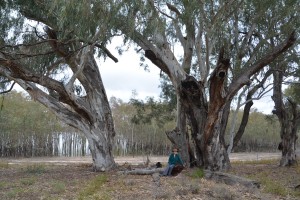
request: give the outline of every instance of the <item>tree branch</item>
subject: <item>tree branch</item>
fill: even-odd
[[[59,96],[58,99],[62,102],[69,105],[70,106],[78,113],[82,116],[89,121],[91,121],[91,118],[86,110],[87,110],[87,105],[85,105],[83,101],[79,99],[77,99],[78,103],[72,98],[70,98],[69,94],[62,83],[53,79],[49,77],[36,75],[25,69],[25,67],[20,65],[17,63],[7,59],[0,55],[0,72],[10,79],[14,80],[21,79],[25,81],[23,82],[31,82],[36,83],[44,87],[57,92]]]
[[[9,93],[13,88],[15,84],[15,82],[13,82],[11,86],[8,90],[0,92],[0,94],[2,94]]]
[[[175,12],[179,17],[181,15],[180,11],[174,6],[169,3],[166,3],[167,7],[172,11]]]
[[[242,86],[247,84],[250,80],[250,77],[261,69],[269,64],[285,51],[295,43],[296,39],[296,34],[294,30],[287,39],[283,42],[277,46],[270,52],[266,54],[259,60],[251,66],[244,70],[242,74],[230,84],[229,89],[227,95],[227,100],[232,99],[236,93]]]

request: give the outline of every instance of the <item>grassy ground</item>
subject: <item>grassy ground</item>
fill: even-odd
[[[119,174],[118,170],[123,169],[122,166],[116,171],[104,173],[96,173],[92,171],[90,164],[76,164],[72,163],[63,165],[23,163],[19,165],[12,165],[4,161],[0,162],[0,199],[26,199],[30,200],[41,199],[118,199],[126,200],[135,199],[147,200],[154,199],[195,199],[193,200],[229,199],[300,199],[300,188],[295,188],[300,182],[300,166],[285,168],[281,168],[277,166],[278,161],[274,160],[270,161],[258,161],[236,162],[232,163],[232,169],[229,173],[249,178],[261,182],[261,189],[249,189],[238,185],[230,186],[201,178],[203,174],[200,169],[191,169],[185,170],[176,177],[160,177],[160,182],[154,182],[151,175],[129,175]]]

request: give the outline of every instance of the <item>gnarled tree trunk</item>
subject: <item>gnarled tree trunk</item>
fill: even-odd
[[[282,151],[282,156],[280,162],[280,166],[290,166],[296,164],[296,150],[297,130],[297,118],[298,120],[297,105],[293,101],[288,99],[286,103],[283,102],[282,88],[283,76],[283,70],[277,70],[273,72],[274,82],[274,87],[273,94],[272,98],[275,104],[275,108],[272,113],[277,115],[281,128],[280,133],[281,141],[278,147],[278,149]]]
[[[204,149],[205,155],[204,166],[208,169],[213,171],[220,170],[226,170],[230,168],[230,163],[228,155],[226,150],[226,146],[224,136],[224,132],[221,132],[223,126],[223,115],[225,110],[226,98],[227,91],[225,86],[227,71],[229,67],[229,59],[223,58],[223,52],[221,52],[216,68],[212,74],[210,80],[210,101],[208,111],[208,117],[207,122],[205,127],[204,138]]]
[[[60,52],[56,52],[59,57],[62,57],[65,62],[73,72],[73,74],[66,84],[58,81],[47,75],[42,75],[29,70],[31,66],[26,66],[26,63],[17,62],[16,60],[11,60],[10,57],[0,53],[0,74],[17,83],[26,91],[28,92],[33,99],[43,104],[56,114],[57,117],[67,124],[76,128],[84,133],[88,140],[93,160],[93,167],[95,171],[103,171],[112,169],[115,165],[112,150],[112,141],[115,133],[112,115],[111,111],[99,70],[94,58],[90,46],[86,46],[76,53],[62,52],[61,47]],[[75,94],[75,87],[74,83],[76,79],[80,82],[85,92],[85,96],[79,96]],[[60,43],[56,43],[56,39],[49,36],[54,50],[58,51]],[[49,93],[45,93],[45,88],[48,89]]]

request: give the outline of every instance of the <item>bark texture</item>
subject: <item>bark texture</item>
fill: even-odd
[[[208,116],[205,128],[204,137],[204,152],[205,154],[204,167],[212,171],[221,170],[226,170],[230,168],[230,163],[228,155],[226,150],[226,146],[224,137],[224,133],[221,132],[222,128],[223,117],[226,101],[226,95],[227,93],[225,84],[227,72],[230,64],[229,59],[223,58],[223,52],[221,52],[219,58],[216,68],[212,74],[210,80],[210,101],[208,111]]]
[[[297,133],[297,121],[299,117],[297,110],[297,105],[291,100],[288,99],[284,104],[282,91],[283,71],[281,70],[277,70],[273,72],[274,82],[274,89],[272,98],[275,104],[275,109],[273,110],[273,114],[277,115],[281,128],[280,133],[281,141],[278,147],[278,149],[282,151],[282,156],[280,162],[280,166],[289,166],[297,164],[296,155],[296,142],[298,138]]]

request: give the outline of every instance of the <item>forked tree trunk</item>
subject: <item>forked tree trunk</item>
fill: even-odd
[[[272,98],[275,104],[275,109],[272,113],[277,115],[281,128],[280,134],[281,140],[280,145],[279,143],[278,149],[282,151],[282,156],[280,162],[280,166],[290,166],[296,164],[296,150],[297,130],[297,118],[298,120],[297,105],[289,99],[285,104],[283,101],[282,88],[283,74],[283,70],[277,70],[273,72],[274,80],[274,90]]]
[[[205,166],[205,168],[212,170],[226,170],[230,167],[230,163],[226,149],[224,136],[228,115],[228,106],[226,106],[225,95],[225,88],[224,83],[229,65],[228,59],[221,60],[219,62],[218,66],[212,76],[210,86],[210,95],[209,110],[207,107],[208,103],[206,101],[204,92],[204,86],[193,77],[189,76],[183,81],[181,83],[179,102],[182,107],[181,110],[185,110],[185,112],[191,128],[191,135],[194,146],[196,162],[197,166]],[[179,122],[184,123],[182,117]]]

